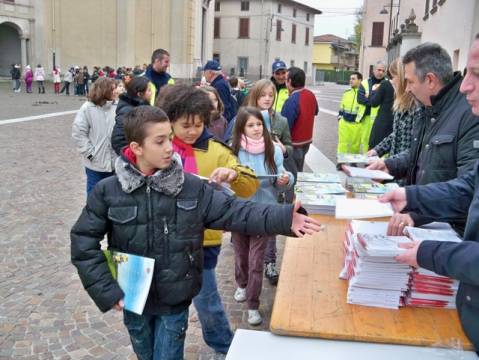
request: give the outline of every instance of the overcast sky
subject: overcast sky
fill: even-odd
[[[297,1],[318,9],[324,12],[320,15],[316,15],[314,33],[315,36],[325,34],[332,34],[346,38],[353,33],[353,29],[355,21],[355,10],[361,7],[363,3],[363,0],[295,0]]]

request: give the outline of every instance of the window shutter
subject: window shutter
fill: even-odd
[[[214,21],[214,38],[220,38],[220,18],[215,18]]]
[[[249,38],[249,18],[240,18],[240,21],[239,26],[240,24],[239,33],[239,38]]]
[[[384,22],[373,22],[371,47],[372,46],[379,47],[383,46],[384,28]]]

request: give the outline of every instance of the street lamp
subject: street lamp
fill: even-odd
[[[391,36],[392,31],[391,27],[392,21],[392,9],[397,6],[398,10],[397,14],[396,19],[398,16],[400,5],[400,1],[396,4],[393,3],[393,0],[391,0],[390,3],[391,4],[384,4],[382,10],[378,14],[385,15],[389,14],[389,18],[388,37],[388,44],[389,44]],[[389,8],[389,13],[387,9],[387,8]]]

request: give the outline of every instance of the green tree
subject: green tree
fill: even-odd
[[[354,27],[354,39],[356,51],[360,52],[361,45],[362,25],[363,13],[363,9],[361,6],[356,12],[356,19]]]

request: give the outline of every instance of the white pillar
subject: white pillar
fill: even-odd
[[[22,36],[20,39],[21,43],[21,54],[22,70],[27,64],[27,53],[26,38]]]

